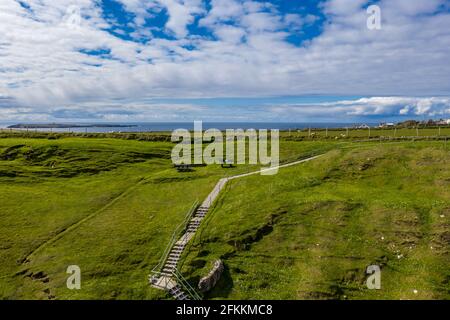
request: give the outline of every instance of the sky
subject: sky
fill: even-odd
[[[304,122],[400,121],[406,119],[450,118],[450,1],[446,0],[271,0],[44,0],[0,0],[0,122],[69,122],[78,121],[109,122],[181,121],[259,121]],[[366,10],[374,4],[380,9],[381,24],[379,29],[368,28],[366,21],[374,16]]]

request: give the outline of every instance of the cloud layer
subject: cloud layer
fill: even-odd
[[[355,122],[398,121],[407,119],[450,118],[450,97],[419,98],[403,97],[377,97],[342,100],[331,99],[327,101],[306,101],[311,99],[301,97],[297,98],[281,99],[274,98],[252,99],[170,99],[166,101],[153,100],[133,101],[87,102],[41,108],[6,106],[0,107],[0,118],[4,122],[17,121],[26,122],[31,120],[39,122],[57,121],[62,122],[66,121],[123,122],[172,121],[172,122],[201,120],[215,122],[232,121],[299,122]],[[328,99],[323,97],[319,100]]]
[[[329,121],[334,119],[342,121],[349,120],[376,119],[378,118],[383,119],[422,118],[445,118],[450,116],[450,98],[444,97],[421,98],[401,97],[372,97],[352,100],[343,100],[313,104],[287,104],[279,106],[274,106],[271,111],[281,117],[293,117],[306,120],[319,119]]]
[[[374,97],[360,100],[334,101],[332,105],[281,105],[270,107],[275,117],[289,111],[306,115],[316,109],[318,118],[326,106],[338,114],[356,117],[374,115],[435,116],[448,114],[448,99],[437,97],[450,95],[450,18],[448,1],[442,0],[382,0],[377,3],[382,9],[382,30],[369,30],[366,26],[368,0],[327,0],[317,8],[305,7],[284,9],[271,2],[239,0],[123,0],[117,1],[75,0],[5,0],[0,3],[0,114],[5,119],[35,118],[33,119],[99,117],[104,119],[171,120],[173,115],[183,118],[190,112],[210,110],[205,105],[175,104],[156,104],[149,101],[159,98],[207,98],[305,95],[312,94],[356,95]],[[261,106],[260,116],[265,119],[268,106]],[[425,96],[429,98],[407,98]]]

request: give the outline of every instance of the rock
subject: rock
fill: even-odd
[[[208,274],[208,275],[200,279],[198,286],[198,287],[201,292],[206,292],[211,290],[216,285],[222,274],[224,270],[224,266],[223,262],[219,259],[214,262],[214,265],[212,269]]]

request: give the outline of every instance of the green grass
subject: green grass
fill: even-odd
[[[355,129],[349,128],[348,132],[346,128],[338,129],[331,129],[327,130],[323,129],[309,129],[285,131],[281,132],[279,135],[286,139],[296,140],[307,139],[321,140],[326,139],[330,140],[355,139],[367,139],[372,138],[372,139],[381,137],[394,139],[409,138],[417,137],[422,138],[431,137],[435,138],[440,137],[450,137],[450,127],[446,126],[446,127],[427,128],[427,127],[415,129],[417,128],[378,128],[364,129]]]
[[[419,128],[378,128],[364,129],[349,128],[329,129],[318,128],[304,129],[294,129],[280,131],[280,137],[284,140],[300,141],[307,140],[311,140],[315,141],[322,140],[351,140],[374,139],[440,139],[450,138],[450,126],[433,127],[423,126],[419,126]],[[0,138],[22,138],[49,139],[54,140],[73,137],[98,139],[99,138],[108,138],[143,141],[164,142],[171,142],[171,132],[125,132],[121,133],[117,132],[111,133],[81,133],[66,131],[68,132],[41,132],[33,130],[20,130],[0,129]]]
[[[54,140],[17,138],[0,139],[0,297],[11,299],[155,299],[167,297],[164,293],[148,286],[147,276],[160,257],[172,233],[194,201],[203,200],[221,177],[256,170],[255,166],[242,165],[231,169],[224,169],[217,165],[197,168],[190,173],[179,173],[171,166],[170,155],[173,144],[162,142],[131,141],[116,139],[72,138]],[[282,142],[281,161],[296,159],[333,148],[330,144]],[[71,291],[66,288],[66,267],[73,264],[79,265],[82,271],[82,291]]]
[[[449,147],[443,142],[352,143],[344,141],[282,141],[280,146],[281,164],[321,153],[328,153],[325,157],[313,162],[283,169],[275,176],[254,176],[233,181],[221,195],[212,214],[206,220],[185,258],[181,271],[194,283],[208,271],[215,258],[222,257],[227,269],[218,286],[206,298],[288,298],[449,298],[448,250],[449,184]],[[159,260],[172,233],[193,203],[206,197],[220,178],[256,170],[259,166],[241,165],[228,170],[215,165],[194,168],[193,172],[179,173],[171,165],[170,154],[173,144],[162,141],[142,141],[108,138],[62,136],[58,139],[0,138],[0,299],[167,299],[166,293],[149,287],[146,277]],[[364,268],[371,263],[383,264],[381,292],[364,290]],[[82,274],[82,290],[66,289],[67,267],[74,264],[80,266]],[[396,260],[397,251],[404,256]],[[413,296],[413,288],[420,292]]]
[[[27,256],[43,244],[90,215],[94,215],[128,190],[132,188],[145,177],[167,168],[168,157],[170,150],[170,145],[154,144],[151,149],[139,142],[124,142],[109,140],[88,140],[70,139],[57,141],[5,139],[0,141],[0,185],[1,243],[0,260],[1,276],[0,296],[10,298],[20,297],[25,298],[42,297],[33,291],[21,287],[27,278],[17,274],[33,264],[33,259],[28,263],[24,263]],[[91,250],[96,250],[93,242]]]
[[[194,284],[209,271],[213,262],[219,258],[225,262],[226,270],[216,288],[207,294],[206,298],[247,299],[450,299],[449,243],[450,201],[450,149],[442,143],[410,143],[372,144],[331,151],[325,156],[313,162],[283,169],[275,176],[252,176],[233,181],[219,199],[213,212],[207,218],[186,255],[182,271]],[[367,290],[365,268],[372,264],[379,264],[382,269],[382,290]]]

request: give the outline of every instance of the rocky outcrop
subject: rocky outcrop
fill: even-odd
[[[214,265],[212,269],[208,274],[208,275],[200,279],[198,286],[198,287],[201,292],[206,292],[211,290],[216,285],[222,274],[224,270],[224,266],[223,262],[219,259],[214,262]]]

